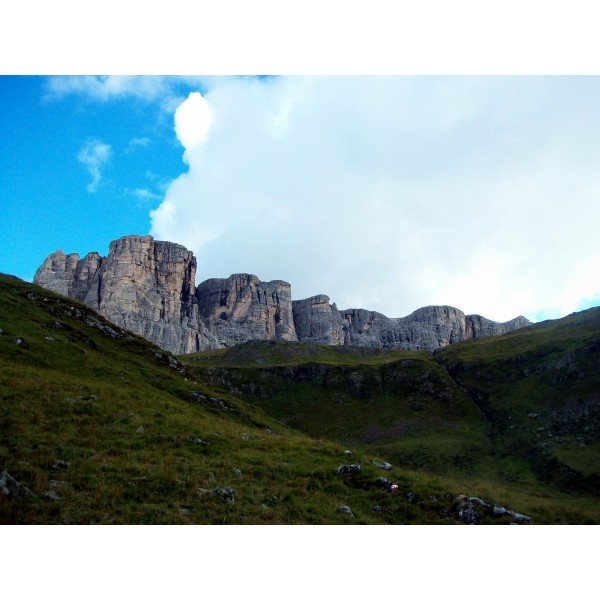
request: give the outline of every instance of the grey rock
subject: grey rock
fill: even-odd
[[[196,292],[200,317],[221,346],[229,346],[252,340],[297,341],[292,312],[291,287],[289,283],[282,281],[261,282],[255,275],[245,274],[235,274],[226,279],[213,278],[203,282],[197,287]]]
[[[407,502],[411,504],[415,504],[418,500],[418,497],[416,493],[412,491],[409,491],[406,495]]]
[[[134,332],[174,354],[184,354],[202,350],[220,348],[252,340],[301,341],[323,344],[434,350],[462,340],[504,333],[531,324],[521,316],[502,324],[477,315],[466,315],[458,309],[447,306],[431,306],[418,309],[406,317],[389,318],[379,313],[362,309],[340,310],[323,294],[292,302],[290,284],[280,280],[262,282],[253,274],[235,274],[226,279],[209,279],[195,287],[196,258],[182,245],[154,240],[152,236],[130,235],[111,242],[106,258],[93,251],[80,260],[78,254],[67,254],[60,249],[47,257],[35,274],[33,283],[85,303],[118,327]],[[95,324],[107,335],[117,336],[118,332],[102,324]]]
[[[347,456],[348,456],[352,455],[352,451],[348,450],[344,450],[343,454]]]
[[[352,464],[350,465],[343,465],[339,466],[336,470],[336,474],[341,476],[349,474],[359,473],[362,467],[358,464]]]
[[[466,315],[465,322],[466,327],[465,331],[466,339],[475,339],[483,337],[499,335],[513,331],[532,324],[525,317],[521,316],[503,323],[499,323],[485,318],[479,315]]]
[[[514,518],[516,524],[528,524],[533,522],[533,519],[529,517],[513,511],[507,509],[503,507],[496,506],[494,505],[491,510],[493,516],[497,517],[506,516],[510,516]]]
[[[198,313],[194,282],[197,259],[181,245],[156,241],[150,236],[126,236],[110,243],[108,257],[102,258],[96,253],[91,253],[81,260],[77,254],[65,256],[60,250],[48,256],[36,273],[33,283],[83,302],[119,327],[133,332],[155,343],[164,349],[177,354],[221,347],[198,319]]]
[[[335,304],[329,304],[329,297],[323,294],[292,302],[293,318],[297,336],[299,341],[331,345],[340,345],[344,344],[343,320]]]
[[[530,324],[523,316],[506,323],[497,323],[476,315],[466,315],[458,309],[448,306],[429,306],[418,309],[406,317],[396,318],[389,318],[379,313],[362,309],[349,309],[340,311],[343,323],[345,345],[369,347],[386,347],[404,349],[427,350],[432,351],[463,340],[505,333]]]
[[[8,472],[2,471],[0,474],[0,493],[7,498],[34,498],[35,494],[30,489],[16,481]]]
[[[187,397],[193,402],[204,403],[209,404],[218,408],[225,411],[230,411],[235,413],[239,412],[236,409],[229,405],[220,398],[216,397],[212,397],[206,396],[197,392],[191,392]]]
[[[235,500],[234,499],[234,490],[226,486],[222,486],[224,487],[219,487],[214,489],[211,493],[218,498],[224,502],[229,505],[233,505]]]
[[[483,508],[490,508],[490,505],[483,500],[477,497],[468,497],[468,502],[470,502],[479,506]]]
[[[372,507],[373,512],[378,513],[376,514],[381,514],[384,512],[382,507],[378,505]]]
[[[37,271],[34,277],[33,283],[64,296],[71,296],[74,280],[74,276],[79,258],[79,254],[72,254],[66,255],[62,250],[58,249],[47,257]]]
[[[460,521],[466,524],[478,524],[479,520],[479,514],[476,509],[472,502],[464,501],[457,505],[457,515]]]
[[[385,462],[376,461],[378,460],[374,460],[373,459],[372,464],[378,468],[380,468],[386,470],[391,470],[393,466],[389,463],[384,461]]]
[[[352,511],[349,506],[345,505],[338,507],[338,512],[348,516],[350,517],[354,517]]]
[[[145,430],[143,426],[139,426],[136,430],[136,433],[143,433]]]

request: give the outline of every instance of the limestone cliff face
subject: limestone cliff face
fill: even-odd
[[[299,341],[336,345],[346,345],[366,347],[386,347],[390,348],[431,351],[459,341],[504,333],[529,325],[529,321],[522,316],[505,323],[498,323],[477,315],[466,315],[458,309],[448,306],[430,306],[418,309],[406,317],[398,318],[389,318],[380,313],[363,309],[350,309],[339,311],[335,304],[330,305],[328,296],[320,295],[308,299],[293,302],[294,320]]]
[[[198,286],[196,292],[200,315],[221,345],[228,346],[251,340],[268,340],[297,341],[292,312],[291,285],[283,281],[261,282],[255,275],[245,274],[235,274],[226,279],[209,279]]]
[[[70,297],[73,286],[74,273],[79,259],[79,255],[74,253],[66,255],[62,250],[58,249],[47,257],[37,271],[34,278],[34,283],[52,291]]]
[[[343,345],[345,341],[342,318],[335,304],[330,304],[328,295],[318,295],[303,300],[293,301],[293,315],[296,332],[299,341],[331,345]]]
[[[155,242],[151,236],[126,236],[110,243],[108,257],[102,258],[96,253],[90,253],[80,261],[78,255],[70,255],[63,260],[64,253],[57,251],[47,258],[34,277],[34,283],[82,301],[117,325],[138,334],[165,349],[178,354],[204,349],[222,347],[198,319],[194,280],[196,267],[196,258],[182,246],[167,242]]]
[[[494,335],[504,334],[529,325],[531,324],[528,320],[521,316],[503,323],[494,322],[479,315],[467,315],[466,320],[466,339],[472,339]]]
[[[406,317],[398,318],[389,318],[379,313],[360,309],[351,309],[342,311],[341,315],[344,322],[345,343],[350,345],[374,347],[386,347],[402,349],[419,349],[432,350],[466,338],[465,315],[460,310],[447,306],[431,306],[419,309]]]
[[[292,302],[290,285],[283,281],[261,282],[255,275],[235,274],[226,279],[208,279],[195,288],[196,259],[190,251],[178,244],[156,241],[150,236],[131,235],[111,242],[107,258],[94,251],[83,258],[58,250],[47,257],[36,273],[33,283],[83,302],[119,326],[142,336],[163,348],[177,354],[224,347],[251,340],[301,341],[322,344],[433,350],[458,341],[503,333],[528,325],[529,321],[520,316],[505,323],[496,323],[478,315],[466,315],[458,309],[447,306],[431,306],[422,308],[403,318],[389,318],[379,313],[362,309],[340,310],[323,294]]]

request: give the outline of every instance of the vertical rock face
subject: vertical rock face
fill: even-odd
[[[198,286],[196,292],[200,315],[220,344],[227,346],[250,340],[268,340],[297,341],[292,312],[291,286],[283,281],[261,282],[255,275],[245,274],[235,274],[226,279],[209,279]]]
[[[362,309],[351,309],[342,311],[341,315],[344,322],[345,343],[350,345],[374,347],[386,347],[404,349],[422,349],[431,350],[465,339],[465,315],[460,310],[447,306],[431,306],[419,309],[406,317],[398,318],[389,318],[379,313]]]
[[[198,318],[194,281],[196,266],[196,258],[182,246],[166,242],[155,242],[151,236],[126,236],[110,243],[108,257],[102,258],[96,253],[90,253],[80,261],[78,255],[70,255],[63,260],[64,253],[56,252],[47,258],[34,277],[34,283],[82,301],[114,323],[139,335],[174,353],[187,353],[202,349],[221,347]]]
[[[79,259],[79,255],[74,253],[66,255],[62,250],[58,249],[47,257],[37,271],[34,278],[34,283],[52,291],[70,297],[73,286],[73,278],[77,263]]]
[[[530,324],[523,316],[504,323],[496,323],[478,315],[465,315],[461,310],[447,306],[431,306],[422,308],[403,318],[389,318],[380,313],[361,309],[338,310],[326,294],[292,302],[290,285],[283,281],[261,282],[255,275],[237,274],[225,279],[208,279],[195,288],[196,259],[190,251],[178,244],[156,241],[150,236],[131,235],[111,242],[107,258],[93,251],[80,260],[78,254],[66,254],[60,249],[47,257],[36,273],[33,283],[83,302],[119,326],[140,335],[165,349],[177,354],[224,347],[251,340],[301,341],[322,344],[433,350],[461,340],[505,333]]]
[[[78,261],[74,272],[72,289],[70,295],[80,301],[84,300],[91,286],[95,276],[102,263],[102,259],[97,252],[92,252],[87,254],[84,258]]]
[[[504,334],[526,326],[531,324],[528,320],[521,316],[504,323],[499,323],[485,318],[479,315],[467,315],[466,320],[466,339],[472,339],[494,335]]]
[[[318,295],[302,300],[292,302],[294,323],[298,340],[305,342],[332,345],[341,345],[345,343],[342,318],[335,304],[330,304],[328,295]]]

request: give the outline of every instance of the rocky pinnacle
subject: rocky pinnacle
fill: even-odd
[[[433,350],[463,340],[505,333],[529,325],[529,321],[522,316],[505,323],[498,323],[477,315],[467,315],[451,306],[431,306],[418,309],[406,317],[394,318],[363,309],[340,310],[323,294],[292,302],[291,285],[283,281],[262,282],[253,274],[235,274],[226,279],[209,279],[195,287],[196,260],[192,253],[179,244],[157,241],[151,236],[129,235],[111,242],[107,258],[93,251],[83,258],[57,250],[46,258],[35,274],[34,283],[52,291],[81,301],[118,326],[138,334],[168,351],[178,354],[225,347],[252,340],[297,341],[322,344]]]

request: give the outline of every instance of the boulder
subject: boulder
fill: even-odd
[[[360,472],[361,468],[360,464],[352,464],[350,465],[343,465],[339,466],[336,470],[336,474],[341,476]]]
[[[392,466],[390,463],[383,461],[383,462],[375,460],[374,461],[373,459],[372,464],[378,468],[385,470],[391,470]]]
[[[2,471],[0,474],[0,494],[7,498],[34,498],[35,494],[28,488],[22,485],[18,482],[6,471]]]

